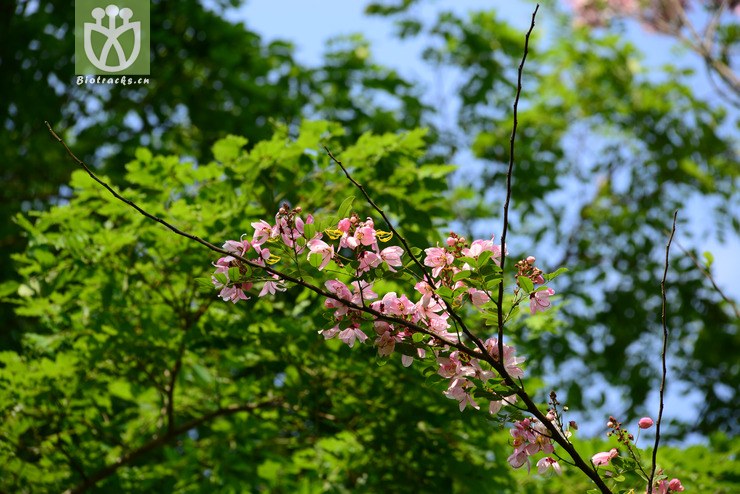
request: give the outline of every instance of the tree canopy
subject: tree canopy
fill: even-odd
[[[544,481],[508,467],[509,437],[504,418],[464,411],[415,368],[376,358],[370,348],[352,349],[316,334],[328,324],[319,296],[298,288],[238,305],[224,304],[198,278],[210,279],[212,254],[142,217],[89,180],[49,137],[44,120],[124,195],[164,219],[215,244],[249,231],[251,222],[270,218],[282,202],[318,213],[336,210],[353,187],[323,150],[324,145],[340,158],[414,245],[424,248],[442,241],[444,232],[499,234],[517,68],[524,38],[494,10],[463,15],[443,11],[433,21],[418,14],[415,1],[368,5],[367,12],[396,23],[400,40],[417,38],[425,42],[424,59],[432,70],[456,75],[455,119],[443,121],[419,83],[372,59],[372,47],[359,35],[334,41],[321,66],[302,65],[289,42],[265,42],[247,26],[223,19],[224,1],[209,9],[194,1],[151,3],[153,82],[137,87],[75,86],[73,79],[73,15],[63,2],[4,2],[0,33],[0,86],[9,97],[0,104],[6,131],[0,135],[4,182],[0,226],[3,332],[0,341],[0,490],[11,492],[358,492],[479,492],[584,492],[590,487],[572,472]],[[704,207],[705,228],[721,240],[740,236],[740,169],[737,157],[737,112],[722,99],[706,102],[692,91],[686,69],[645,66],[641,52],[615,27],[596,30],[574,24],[552,4],[540,17],[556,34],[549,41],[535,31],[524,77],[513,185],[511,257],[530,252],[570,271],[558,278],[559,312],[517,320],[506,337],[526,356],[530,389],[545,404],[550,388],[573,410],[621,414],[626,422],[647,413],[646,404],[658,384],[661,256],[673,212],[697,198]],[[704,405],[695,423],[675,420],[668,432],[675,440],[699,432],[704,444],[662,449],[661,467],[679,471],[693,492],[732,492],[740,480],[731,460],[736,456],[739,325],[736,306],[705,275],[717,268],[702,262],[702,239],[685,235],[669,266],[670,385],[700,392]],[[577,438],[586,454],[604,450],[604,438]],[[598,406],[617,393],[621,409],[605,411]],[[368,205],[354,203],[361,216],[373,213]],[[687,227],[689,215],[680,214],[679,229]]]

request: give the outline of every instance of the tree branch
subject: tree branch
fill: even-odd
[[[661,383],[659,393],[659,411],[656,423],[656,433],[652,457],[652,463],[650,475],[648,481],[647,494],[652,494],[653,481],[657,464],[657,455],[660,439],[660,429],[664,407],[664,394],[667,374],[666,357],[668,334],[666,315],[666,309],[667,303],[665,286],[669,265],[669,257],[670,249],[676,229],[676,224],[678,211],[674,211],[672,229],[666,246],[665,255],[664,271],[661,284],[662,309],[661,314],[663,334],[663,341],[661,354],[662,372]]]
[[[522,88],[522,78],[524,66],[528,52],[530,36],[535,26],[536,15],[539,8],[539,4],[537,4],[532,14],[531,23],[528,31],[525,37],[523,56],[518,68],[517,89],[513,107],[513,121],[512,130],[510,138],[510,156],[507,173],[506,188],[506,196],[504,207],[503,225],[501,239],[501,251],[500,264],[502,277],[502,281],[499,285],[497,301],[498,309],[497,328],[498,326],[498,351],[499,355],[503,355],[503,342],[504,330],[503,309],[504,285],[503,280],[505,268],[506,254],[506,240],[509,224],[509,209],[512,192],[511,187],[515,157],[515,142],[518,123],[518,106]]]

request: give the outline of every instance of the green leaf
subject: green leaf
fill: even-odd
[[[472,271],[468,270],[461,270],[460,272],[456,273],[453,277],[453,281],[458,281],[469,278],[472,274]]]
[[[483,266],[488,262],[491,257],[493,253],[491,251],[485,250],[483,251],[482,251],[478,257],[476,265],[479,267]]]
[[[519,285],[525,292],[529,294],[530,293],[534,290],[534,286],[532,280],[525,276],[519,276],[518,279]]]
[[[708,270],[712,265],[714,261],[714,257],[712,253],[710,251],[706,251],[702,253],[705,261],[705,266]]]
[[[422,334],[424,333],[416,332],[418,333],[413,333],[412,338],[413,341],[417,343],[421,342],[424,338],[426,335]]]
[[[230,267],[228,271],[228,279],[232,282],[237,282],[241,279],[241,275],[240,271],[238,267]]]
[[[306,239],[313,239],[316,233],[316,224],[312,223],[308,223],[304,224],[304,235]]]
[[[549,282],[561,274],[562,274],[568,271],[568,268],[564,267],[561,267],[554,272],[552,273],[542,275],[544,279]]]
[[[233,135],[227,135],[226,137],[217,141],[212,147],[212,151],[215,159],[221,162],[226,163],[234,161],[239,155],[241,153],[241,149],[247,144],[248,140],[244,137]]]
[[[337,211],[337,216],[339,220],[349,217],[352,209],[352,205],[355,198],[354,196],[349,196],[342,202]]]
[[[312,253],[308,256],[309,262],[314,268],[318,269],[320,266],[322,262],[323,257],[322,254],[318,253]]]
[[[216,273],[213,275],[216,280],[223,285],[227,285],[229,283],[229,279],[227,278],[226,274],[222,273]]]
[[[436,293],[440,296],[444,298],[449,298],[453,296],[453,291],[449,288],[445,286],[443,286],[436,289]]]

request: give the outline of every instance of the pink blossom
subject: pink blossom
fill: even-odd
[[[550,457],[544,457],[537,462],[538,474],[544,474],[551,467],[555,473],[559,475],[562,473],[561,468],[557,461]]]
[[[252,283],[242,283],[242,284],[230,286],[224,286],[218,295],[225,301],[230,301],[235,303],[239,300],[247,300],[249,299],[244,292],[244,290],[248,290],[252,287]]]
[[[223,248],[229,252],[243,256],[251,248],[251,244],[246,240],[237,241],[233,240],[229,240],[223,244]]]
[[[520,445],[519,447],[515,448],[514,452],[507,458],[508,463],[514,468],[519,468],[526,463],[529,471],[529,455],[524,446]]]
[[[395,292],[388,292],[382,299],[382,304],[384,307],[384,313],[399,316],[409,315],[414,313],[416,309],[416,305],[411,302],[403,293],[399,298]]]
[[[675,478],[668,483],[668,488],[672,491],[679,492],[683,492],[684,488],[681,483],[679,479]]]
[[[353,347],[356,340],[358,340],[362,343],[366,342],[367,337],[363,331],[355,324],[352,325],[339,333],[339,338],[350,347]]]
[[[527,359],[524,357],[515,357],[516,348],[505,344],[503,345],[504,355],[504,366],[511,377],[516,378],[523,377],[524,372],[520,365]],[[500,362],[498,347],[498,338],[489,338],[484,344],[490,355]]]
[[[458,400],[459,402],[459,409],[461,412],[469,405],[476,409],[480,409],[479,405],[474,401],[468,390],[474,386],[472,383],[463,378],[454,379],[448,388],[444,393],[448,398]]]
[[[462,364],[457,357],[457,352],[452,352],[449,357],[437,357],[437,362],[439,366],[438,374],[443,377],[448,378],[453,378],[461,374]]]
[[[320,332],[318,333],[323,335],[326,340],[331,339],[335,337],[341,331],[338,325],[335,325],[335,326],[329,329],[318,331]]]
[[[342,232],[345,233],[349,232],[349,231],[351,227],[351,222],[349,218],[344,218],[338,222],[338,224],[337,229]]]
[[[380,258],[387,264],[391,272],[397,272],[393,267],[401,267],[402,265],[401,257],[404,252],[402,248],[398,246],[391,246],[382,250],[379,254]]]
[[[653,426],[654,423],[651,417],[642,417],[638,422],[638,427],[641,429],[647,429]]]
[[[266,281],[263,286],[258,296],[261,297],[267,295],[268,293],[274,295],[278,291],[286,291],[285,287],[277,281]],[[277,280],[280,279],[275,276],[273,277]]]
[[[378,349],[378,355],[383,356],[387,356],[393,353],[395,346],[396,342],[396,338],[391,334],[391,331],[385,331],[376,338],[375,343]]]
[[[555,291],[551,288],[545,288],[547,289],[534,292],[530,294],[530,309],[532,316],[537,312],[541,312],[547,310],[551,305],[549,297],[555,294]]]
[[[494,252],[493,236],[490,240],[483,240],[479,239],[472,242],[470,248],[466,248],[462,250],[463,256],[470,257],[477,259],[480,254],[484,251],[489,251]]]
[[[618,452],[616,448],[612,448],[609,452],[601,452],[594,455],[591,459],[592,462],[595,466],[606,465],[614,458],[618,456]]]
[[[376,234],[375,229],[371,226],[367,226],[367,221],[365,225],[356,229],[353,237],[347,237],[347,246],[352,249],[354,249],[362,245],[365,246],[370,246],[377,247],[376,242]]]
[[[363,305],[363,301],[364,302],[378,298],[378,296],[372,289],[372,284],[365,281],[354,281],[350,284],[352,292],[351,302],[357,305]]]
[[[258,221],[260,222],[254,222],[250,225],[255,228],[255,230],[252,243],[255,244],[260,245],[268,241],[273,235],[273,227],[263,220]]]
[[[255,251],[258,255],[258,257],[255,261],[256,264],[263,266],[265,265],[265,262],[269,260],[271,256],[270,250],[267,248],[262,248],[261,244],[255,243],[253,245]]]
[[[315,238],[308,241],[307,245],[310,251],[308,255],[309,259],[311,255],[321,255],[321,262],[317,269],[322,271],[332,259],[334,255],[334,247],[329,245],[325,242],[317,238]]]
[[[381,257],[377,254],[371,251],[361,251],[358,256],[360,263],[358,269],[359,273],[364,273],[369,271],[379,266],[382,261]]]
[[[222,273],[228,273],[228,271],[231,266],[231,262],[235,260],[235,258],[231,256],[224,256],[226,257],[219,258],[217,262],[213,264],[216,268],[213,274]],[[215,277],[213,278],[215,285],[216,283]],[[220,285],[217,285],[217,289],[221,287]]]
[[[436,247],[424,249],[427,255],[424,261],[424,265],[434,268],[432,269],[432,277],[437,277],[444,267],[451,265],[454,261],[454,256],[443,248]]]
[[[470,295],[471,301],[477,308],[484,304],[491,300],[486,292],[474,288],[468,289],[468,294]]]

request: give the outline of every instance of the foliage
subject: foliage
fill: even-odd
[[[537,479],[508,468],[509,436],[503,425],[466,412],[426,386],[422,376],[393,362],[377,367],[370,349],[351,351],[314,333],[327,326],[317,297],[297,290],[239,307],[223,307],[195,279],[209,276],[203,250],[136,216],[74,169],[51,144],[42,122],[49,119],[85,159],[95,163],[134,200],[183,228],[216,242],[248,228],[249,222],[272,213],[282,201],[320,211],[335,210],[349,185],[320,150],[323,143],[354,167],[353,172],[415,245],[432,245],[452,221],[488,235],[501,207],[515,66],[521,55],[521,35],[493,12],[460,17],[448,12],[429,23],[414,16],[414,0],[374,6],[371,13],[397,16],[400,35],[430,40],[424,58],[441,73],[449,69],[459,76],[460,113],[441,122],[445,105],[429,105],[416,84],[374,61],[368,44],[357,35],[335,40],[322,66],[309,68],[295,61],[290,43],[266,43],[246,27],[228,21],[199,2],[152,2],[154,82],[139,88],[76,87],[71,81],[72,12],[63,2],[5,2],[0,20],[0,88],[12,96],[0,103],[5,132],[0,135],[4,186],[0,191],[0,296],[3,326],[0,348],[0,492],[42,492],[92,486],[100,492],[321,492],[394,491],[569,492],[587,489],[568,467],[563,478]],[[529,358],[527,371],[566,391],[569,408],[589,410],[605,398],[588,394],[601,375],[623,394],[624,416],[639,416],[649,389],[656,389],[656,352],[647,328],[658,328],[656,281],[666,225],[673,209],[696,197],[708,200],[707,229],[725,239],[740,233],[737,152],[731,133],[735,115],[692,94],[682,69],[644,67],[639,51],[611,31],[592,33],[554,18],[555,42],[536,44],[526,73],[514,185],[513,251],[535,251],[544,244],[571,268],[559,284],[567,299],[560,322],[541,316],[519,327],[514,342]],[[675,436],[694,429],[709,437],[709,445],[661,449],[660,466],[678,475],[693,492],[732,492],[738,483],[736,435],[738,368],[727,356],[738,353],[738,320],[688,257],[676,255],[669,282],[672,372],[704,396],[699,425],[676,423]],[[457,161],[455,150],[470,148],[489,163],[463,188],[450,190],[445,163]],[[583,439],[587,453],[609,449],[602,441]],[[688,252],[697,257],[703,239],[687,239]],[[305,116],[327,116],[338,123],[302,121]],[[554,365],[568,367],[569,375],[553,376]]]

